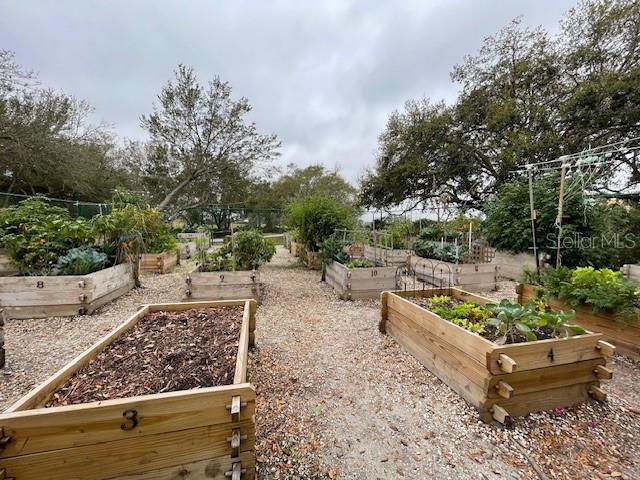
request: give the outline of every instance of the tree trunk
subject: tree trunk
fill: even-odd
[[[160,203],[158,207],[160,209],[165,209],[182,190],[190,183],[194,180],[197,175],[194,171],[194,173],[190,175],[184,180],[177,185],[174,189],[170,191]]]

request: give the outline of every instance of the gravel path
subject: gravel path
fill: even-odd
[[[378,333],[379,302],[373,301],[344,302],[336,298],[330,288],[319,281],[320,273],[304,269],[281,247],[273,261],[263,269],[263,278],[267,285],[265,302],[258,310],[256,349],[251,355],[249,373],[258,393],[256,454],[260,479],[302,478],[379,479],[396,478],[471,479],[540,479],[533,465],[548,479],[603,479],[613,478],[640,479],[640,365],[620,356],[613,361],[614,380],[605,384],[611,400],[605,405],[592,403],[572,409],[536,414],[516,421],[512,429],[480,423],[474,410],[396,344],[393,338]],[[130,292],[91,316],[8,321],[6,328],[7,366],[0,375],[0,405],[3,409],[136,311],[141,303],[178,301],[183,280],[179,274],[143,277],[144,288]]]
[[[258,390],[257,445],[258,470],[262,478],[310,478],[379,479],[394,478],[482,479],[539,478],[532,464],[550,478],[640,478],[639,452],[640,434],[638,365],[623,359],[615,361],[615,380],[604,387],[612,393],[609,405],[589,404],[572,410],[538,414],[516,421],[512,430],[480,423],[474,410],[412,357],[404,352],[391,337],[382,335],[377,330],[379,306],[377,301],[344,302],[336,298],[330,288],[320,282],[320,274],[297,267],[295,259],[280,248],[273,262],[264,268],[263,278],[267,284],[267,298],[258,311],[257,349],[252,356],[252,381]]]

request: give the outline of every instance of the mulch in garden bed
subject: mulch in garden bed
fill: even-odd
[[[179,312],[151,312],[94,358],[55,392],[47,407],[75,404],[109,399],[217,386],[233,383],[243,312],[243,307],[196,309]]]

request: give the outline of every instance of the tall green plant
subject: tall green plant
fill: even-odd
[[[53,268],[59,257],[64,255],[72,248],[90,245],[94,243],[95,232],[91,222],[81,217],[73,219],[66,209],[53,206],[42,199],[34,198],[22,201],[19,205],[5,209],[0,212],[0,246],[6,249],[11,260],[22,272],[47,273]]]
[[[288,226],[296,230],[300,240],[308,250],[317,251],[321,243],[332,236],[335,230],[352,228],[355,224],[356,212],[352,209],[341,204],[335,200],[324,196],[316,195],[298,200],[289,204],[286,209],[286,215]]]

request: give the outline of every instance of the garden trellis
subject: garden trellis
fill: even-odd
[[[634,192],[624,192],[627,190],[640,189],[640,179],[634,180],[638,168],[637,164],[640,153],[640,136],[627,140],[589,149],[569,155],[564,155],[552,160],[526,164],[523,168],[511,171],[516,174],[526,174],[529,182],[529,194],[533,248],[538,271],[540,267],[537,250],[535,201],[533,191],[534,178],[537,173],[546,174],[555,174],[559,172],[560,178],[559,190],[558,213],[555,221],[558,232],[556,243],[557,252],[556,259],[556,267],[561,264],[561,247],[563,206],[569,200],[579,196],[588,197],[597,194],[606,197],[610,194],[614,197]],[[621,181],[625,171],[630,174],[630,184],[614,190],[615,184]]]

